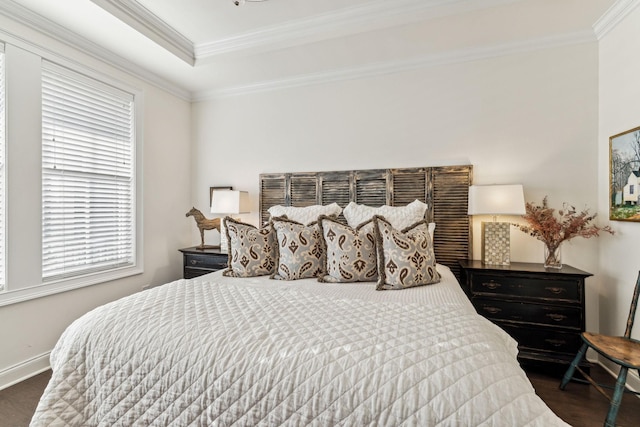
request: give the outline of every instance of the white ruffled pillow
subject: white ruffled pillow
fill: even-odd
[[[316,205],[304,207],[290,207],[279,205],[273,206],[268,209],[268,211],[272,218],[277,217],[285,216],[290,220],[297,222],[304,225],[308,225],[317,220],[320,215],[333,216],[338,217],[342,211],[342,209],[336,202],[328,205]]]
[[[379,207],[372,207],[351,202],[344,208],[343,214],[349,226],[354,228],[377,215],[382,216],[397,230],[402,230],[424,219],[428,205],[418,200],[417,199],[405,206],[396,207],[386,205]],[[436,228],[434,224],[428,228]]]
[[[434,238],[434,234],[436,226],[436,223],[432,222],[430,223],[428,223],[428,231],[430,235],[432,241],[433,243]]]

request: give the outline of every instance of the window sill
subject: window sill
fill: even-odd
[[[133,266],[114,270],[103,272],[67,279],[42,284],[20,289],[6,291],[0,294],[0,307],[27,301],[93,285],[99,284],[144,273],[142,266]]]

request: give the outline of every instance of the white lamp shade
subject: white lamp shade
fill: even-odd
[[[214,190],[212,197],[211,213],[221,215],[233,214],[250,213],[250,208],[248,194],[246,191],[226,190]]]
[[[468,212],[469,215],[522,215],[526,214],[523,190],[523,185],[473,185],[469,187]]]

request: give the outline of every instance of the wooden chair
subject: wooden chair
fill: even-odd
[[[604,335],[587,332],[582,333],[583,345],[563,377],[560,387],[562,391],[572,378],[576,369],[601,393],[610,400],[610,407],[605,422],[605,427],[615,427],[615,422],[625,388],[627,374],[629,369],[636,369],[640,374],[640,341],[630,338],[640,293],[640,272],[636,283],[624,336],[618,337]],[[601,355],[620,366],[620,369],[614,389],[613,397],[610,398],[601,385],[596,382],[578,366],[583,359],[588,348],[592,348]]]

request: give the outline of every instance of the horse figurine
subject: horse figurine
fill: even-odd
[[[195,248],[200,249],[214,248],[216,246],[206,245],[204,243],[204,230],[212,230],[214,229],[220,231],[220,218],[208,219],[197,209],[194,206],[187,214],[186,212],[186,217],[193,216],[195,220],[201,236],[201,245]]]

